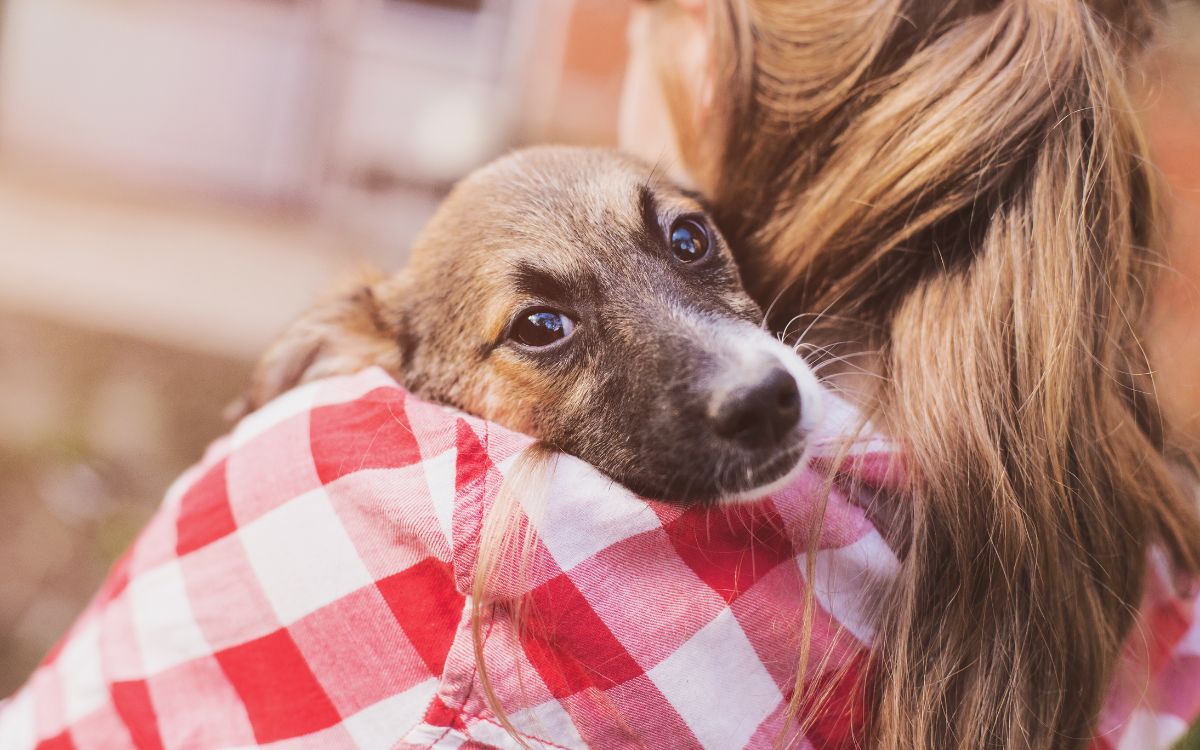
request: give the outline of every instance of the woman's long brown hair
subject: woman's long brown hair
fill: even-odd
[[[902,572],[882,612],[872,673],[870,748],[1067,748],[1087,746],[1139,603],[1150,549],[1162,547],[1182,577],[1200,572],[1200,519],[1167,458],[1171,431],[1156,407],[1152,370],[1137,340],[1158,265],[1155,178],[1127,91],[1125,67],[1153,29],[1156,4],[1148,0],[722,0],[710,2],[717,107],[702,133],[667,60],[662,68],[685,156],[710,193],[721,225],[740,252],[744,277],[777,328],[808,315],[807,337],[836,354],[838,344],[873,353],[879,384],[865,395],[864,407],[901,445],[912,484],[907,506],[891,536],[903,558]]]

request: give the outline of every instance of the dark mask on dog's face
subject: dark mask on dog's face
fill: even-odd
[[[607,151],[554,148],[520,152],[474,174],[452,192],[418,242],[410,268],[376,291],[381,316],[400,353],[397,376],[415,393],[499,422],[585,460],[640,494],[664,499],[706,501],[760,491],[796,468],[818,408],[815,379],[797,356],[758,326],[762,313],[743,290],[728,247],[696,199],[659,178],[645,165]]]

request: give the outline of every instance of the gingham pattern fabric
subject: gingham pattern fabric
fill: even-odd
[[[162,508],[62,643],[0,712],[2,750],[89,748],[517,748],[483,700],[470,626],[472,586],[483,519],[529,438],[413,398],[379,369],[300,387],[245,420],[170,488]],[[545,506],[516,517],[537,531],[531,563],[500,577],[503,595],[525,594],[524,629],[515,633],[506,614],[484,612],[483,647],[495,690],[527,744],[536,748],[770,748],[782,737],[794,747],[841,748],[853,746],[864,712],[854,685],[865,672],[873,630],[867,603],[892,579],[899,563],[844,484],[834,486],[811,560],[807,556],[824,474],[809,471],[788,488],[758,502],[709,510],[680,508],[635,497],[577,460],[562,457],[551,472]],[[1200,710],[1200,635],[1195,602],[1180,601],[1158,577],[1150,588],[1140,640],[1129,649],[1129,669],[1103,718],[1098,748],[1165,748]],[[830,694],[806,738],[789,735],[784,716],[797,667],[796,623],[808,590],[817,602],[806,682]],[[873,492],[888,490],[888,446],[873,438],[860,443],[841,471]],[[855,420],[843,405],[829,397],[828,438]]]

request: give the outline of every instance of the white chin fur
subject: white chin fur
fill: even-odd
[[[718,504],[735,504],[756,501],[762,499],[791,485],[806,468],[810,453],[807,445],[796,463],[787,473],[777,479],[765,484],[735,493],[723,496],[718,500]]]

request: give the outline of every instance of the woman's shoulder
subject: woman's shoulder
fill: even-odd
[[[0,739],[13,726],[38,740],[71,735],[122,747],[134,731],[173,747],[199,736],[209,745],[256,745],[287,738],[325,738],[333,748],[344,733],[380,731],[394,739],[452,719],[486,735],[483,707],[472,704],[473,652],[460,644],[484,521],[532,438],[416,398],[378,369],[298,387],[244,419],[171,487],[161,509],[68,636],[0,717]],[[786,707],[793,649],[780,638],[779,623],[801,617],[805,591],[811,587],[820,603],[822,636],[846,644],[844,660],[862,655],[871,635],[868,580],[882,585],[895,569],[894,558],[843,482],[819,505],[827,473],[814,469],[762,501],[710,508],[686,508],[637,497],[578,460],[555,456],[536,505],[524,497],[511,509],[517,521],[536,529],[535,557],[512,576],[535,613],[521,637],[528,661],[520,679],[539,681],[555,704],[568,709],[598,690],[614,702],[635,701],[619,722],[578,725],[581,734],[615,732],[641,716],[644,737],[667,725],[732,746],[755,744],[749,733],[775,726]],[[690,678],[674,683],[670,675],[706,675],[743,688],[738,711],[698,710]],[[872,464],[870,446],[858,446],[859,464]],[[523,697],[515,687],[504,696],[506,703]],[[819,527],[815,549],[807,531]],[[370,717],[387,716],[383,730]]]
[[[520,469],[525,451],[536,441],[499,425],[414,397],[382,369],[372,368],[356,374],[313,382],[284,395],[242,420],[227,439],[218,442],[198,468],[183,478],[190,490],[182,494],[179,527],[208,526],[197,518],[224,504],[237,527],[253,527],[275,512],[296,513],[299,507],[318,506],[331,518],[336,517],[351,539],[379,537],[384,529],[393,555],[417,548],[455,567],[460,591],[468,593],[485,516]],[[788,484],[753,502],[691,510],[636,495],[576,458],[555,454],[535,483],[522,482],[512,512],[533,527],[541,545],[566,568],[624,539],[652,530],[672,529],[693,521],[710,526],[719,518],[740,525],[747,516],[770,516],[777,537],[793,541],[818,528],[819,547],[833,549],[852,546],[877,535],[863,508],[896,489],[899,466],[890,444],[848,402],[826,392],[820,429],[811,436],[810,464]],[[194,476],[214,472],[224,475],[222,484]],[[201,497],[213,486],[223,487],[217,498]],[[751,532],[740,542],[756,544]],[[890,554],[880,562],[890,566]]]
[[[580,735],[604,747],[634,722],[637,736],[652,737],[664,724],[723,748],[752,745],[776,731],[788,704],[796,652],[778,627],[802,619],[808,588],[817,596],[820,636],[839,646],[827,669],[843,670],[863,659],[873,634],[871,605],[898,565],[858,501],[865,482],[846,481],[845,468],[864,480],[888,447],[874,436],[855,441],[841,474],[822,467],[857,421],[853,409],[830,395],[821,433],[812,436],[815,462],[787,485],[756,501],[710,507],[685,507],[638,496],[576,458],[553,454],[539,471],[522,476],[532,438],[411,396],[380,370],[319,382],[290,394],[240,425],[233,435],[234,452],[247,450],[252,440],[282,441],[270,432],[300,430],[307,441],[284,437],[298,455],[282,463],[300,465],[334,511],[363,559],[405,565],[391,591],[432,620],[447,609],[456,615],[475,588],[479,556],[492,517],[498,526],[531,531],[525,556],[499,556],[485,595],[496,601],[523,596],[528,617],[517,634],[503,618],[488,623],[493,679],[505,704],[518,709],[530,690],[565,708]],[[443,641],[436,653],[443,676],[437,703],[473,736],[490,736],[475,679],[475,652]],[[572,715],[596,693],[618,704],[633,701],[615,722]],[[734,711],[700,704],[723,700],[719,682],[744,697]],[[443,579],[412,578],[414,551],[430,558],[420,564]],[[426,610],[411,598],[431,599],[436,591],[442,606]],[[836,721],[825,729],[834,735],[852,730]],[[382,540],[378,549],[363,549],[359,539]],[[696,691],[702,675],[713,689]],[[556,738],[571,746],[571,732]]]

